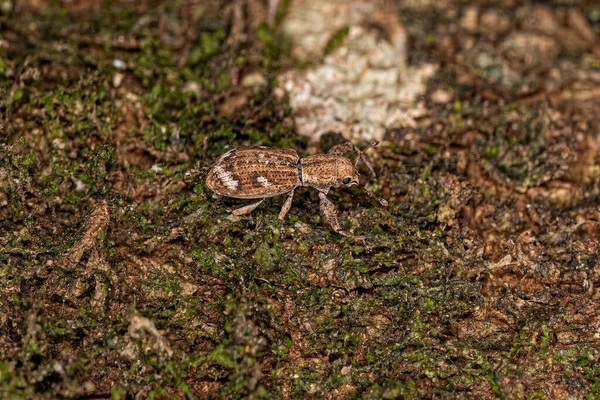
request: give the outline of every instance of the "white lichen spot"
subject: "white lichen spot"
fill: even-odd
[[[224,186],[231,190],[236,190],[238,186],[238,181],[234,180],[231,175],[230,172],[226,171],[220,166],[215,166],[214,170],[218,177],[220,179]]]
[[[273,185],[263,176],[259,176],[257,179],[257,181],[261,183],[264,187],[269,187]]]
[[[290,105],[295,114],[295,129],[300,135],[309,137],[317,142],[322,134],[329,131],[338,132],[351,141],[364,141],[381,140],[390,129],[401,127],[413,129],[419,125],[419,119],[427,115],[428,110],[423,99],[430,78],[440,66],[429,62],[410,64],[406,60],[410,58],[407,29],[400,22],[394,1],[382,0],[323,1],[319,0],[293,1],[280,29],[290,39],[292,56],[301,60],[322,59],[321,63],[313,63],[311,67],[300,69],[288,69],[277,77],[280,86],[273,91],[277,97],[288,96]],[[348,28],[348,34],[341,45],[325,57],[320,57],[328,41],[342,27]],[[384,28],[386,35],[382,35],[376,27]]]

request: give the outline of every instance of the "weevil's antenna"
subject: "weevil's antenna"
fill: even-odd
[[[366,148],[362,150],[363,152],[369,149],[369,148],[376,147],[381,143],[378,141],[374,141],[370,143]]]
[[[387,207],[389,204],[385,199],[378,197],[370,191],[364,187],[363,186],[359,186],[368,196],[376,200],[383,206]]]
[[[365,157],[364,152],[370,148],[378,146],[380,142],[378,141],[372,141],[366,148],[362,150],[355,146],[354,147],[355,152],[357,153],[357,157],[355,163],[355,168],[356,170],[359,162],[364,163],[369,170],[373,178],[377,177],[376,176],[375,172],[369,160]],[[368,196],[376,200],[383,206],[388,206],[389,203],[384,199],[376,196],[375,194],[371,192],[363,186],[358,185]]]
[[[368,145],[365,149],[361,150],[358,147],[354,146],[354,149],[357,154],[357,157],[355,163],[355,168],[357,168],[359,162],[363,162],[369,170],[373,178],[377,177],[376,176],[375,172],[371,164],[367,158],[365,157],[364,152],[370,148],[372,148],[378,146],[380,142],[378,141],[374,141]]]

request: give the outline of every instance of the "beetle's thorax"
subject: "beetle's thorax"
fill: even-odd
[[[300,163],[301,167],[302,186],[310,186],[325,191],[332,186],[339,186],[343,177],[347,176],[354,177],[354,167],[351,160],[343,156],[328,154],[318,154],[301,159]]]

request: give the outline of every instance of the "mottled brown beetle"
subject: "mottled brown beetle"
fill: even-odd
[[[220,156],[208,172],[206,183],[209,189],[223,196],[242,199],[261,199],[256,202],[232,211],[233,215],[242,215],[252,212],[266,198],[288,193],[278,217],[282,222],[291,207],[294,191],[297,187],[304,186],[313,187],[319,191],[321,217],[339,234],[357,239],[365,238],[342,230],[337,218],[337,212],[335,206],[326,196],[331,187],[346,186],[358,186],[384,206],[388,205],[387,201],[376,196],[365,188],[359,185],[358,163],[363,162],[375,178],[375,171],[364,155],[364,151],[379,144],[376,140],[362,151],[349,142],[332,147],[327,154],[319,154],[300,159],[296,151],[289,149],[278,149],[261,146],[243,147],[234,149]],[[358,154],[355,163],[344,155],[353,150]]]

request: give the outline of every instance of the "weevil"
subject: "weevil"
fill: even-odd
[[[210,169],[206,178],[206,186],[219,195],[241,199],[260,199],[255,202],[232,211],[232,215],[243,215],[251,212],[267,198],[284,194],[288,195],[277,218],[282,222],[290,209],[295,189],[302,186],[318,189],[320,202],[320,212],[323,219],[336,233],[357,239],[364,239],[364,237],[355,235],[342,229],[338,221],[336,206],[326,197],[331,187],[348,186],[357,186],[383,206],[388,206],[387,201],[378,197],[359,184],[358,163],[363,162],[374,179],[375,173],[372,166],[363,153],[369,148],[377,146],[379,142],[375,141],[362,151],[350,142],[334,146],[325,154],[319,154],[302,158],[293,149],[279,149],[262,146],[242,147],[231,150],[221,155]],[[345,155],[351,151],[355,151],[357,155],[355,163]]]

